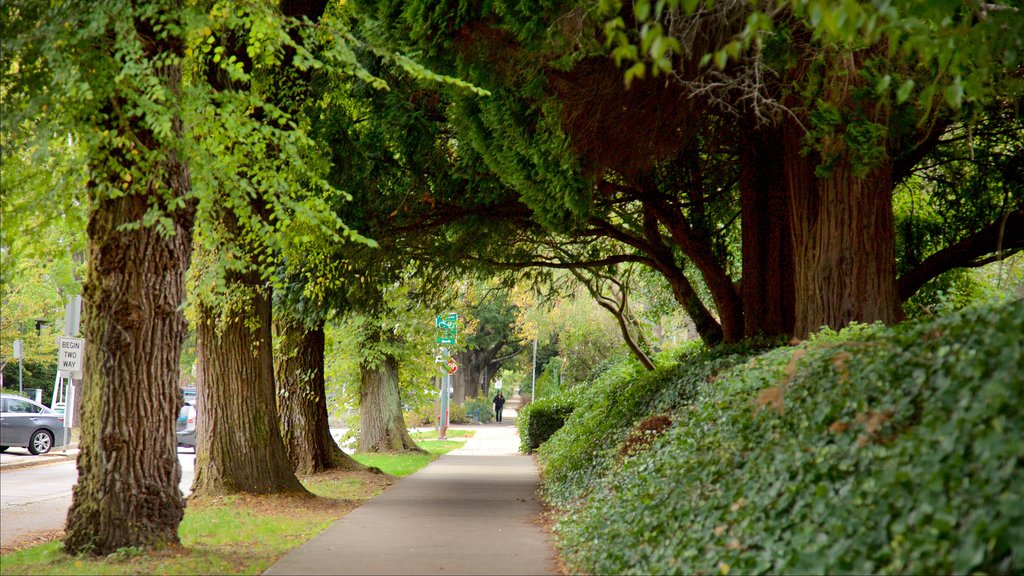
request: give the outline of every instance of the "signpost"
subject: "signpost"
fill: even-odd
[[[69,297],[65,310],[64,336],[58,339],[58,369],[50,408],[64,414],[64,449],[66,452],[71,434],[71,429],[75,423],[75,380],[83,379],[85,344],[85,340],[77,337],[80,331],[82,297],[78,296]]]
[[[436,316],[435,324],[441,330],[441,334],[436,340],[438,344],[442,345],[441,352],[435,360],[446,365],[441,369],[446,373],[442,376],[438,419],[439,431],[439,439],[446,439],[450,416],[449,402],[451,387],[451,375],[457,371],[459,364],[450,356],[450,352],[447,346],[455,346],[457,341],[458,316],[455,312]]]
[[[23,393],[23,346],[21,340],[15,340],[13,344],[14,353],[14,357],[18,359],[19,363],[19,393]]]

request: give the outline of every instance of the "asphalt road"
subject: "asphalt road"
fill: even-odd
[[[32,534],[63,529],[67,512],[71,504],[72,489],[77,480],[77,471],[74,460],[64,460],[41,465],[0,472],[0,546],[6,547],[24,539],[31,538]],[[194,453],[180,449],[178,455],[182,468],[182,479],[180,486],[185,495],[189,493],[194,475]]]

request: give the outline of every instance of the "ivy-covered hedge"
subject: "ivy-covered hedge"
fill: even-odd
[[[564,557],[571,570],[592,573],[1021,573],[1024,569],[1024,301],[958,312],[943,318],[894,328],[855,326],[838,333],[827,332],[799,345],[762,353],[687,350],[676,365],[645,376],[630,368],[614,369],[573,400],[576,409],[564,427],[540,448],[547,497],[565,513],[557,527]],[[646,418],[662,414],[673,424],[641,451],[620,449],[630,429]],[[583,409],[579,397],[586,396],[591,408]]]

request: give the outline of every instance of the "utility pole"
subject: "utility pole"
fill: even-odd
[[[537,350],[537,338],[535,337],[533,345],[533,354],[532,375],[531,402],[536,401],[535,394],[536,372]]]

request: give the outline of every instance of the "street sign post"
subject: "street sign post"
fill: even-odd
[[[23,349],[22,340],[15,340],[13,344],[14,353],[14,357],[18,359],[19,363],[19,393],[23,393]]]
[[[450,409],[449,404],[451,385],[451,376],[458,368],[457,362],[450,356],[448,346],[455,346],[457,342],[458,313],[437,314],[435,321],[436,326],[441,330],[441,335],[436,340],[438,344],[442,345],[441,353],[434,358],[440,364],[446,364],[442,369],[445,373],[441,379],[438,421],[440,439],[445,439],[450,419]]]

